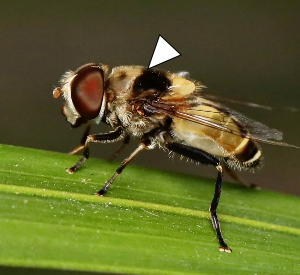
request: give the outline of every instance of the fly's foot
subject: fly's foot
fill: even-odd
[[[72,174],[78,170],[84,163],[87,159],[87,157],[82,157],[75,165],[70,168],[67,168],[66,171],[67,172],[70,174]]]
[[[105,195],[107,191],[103,188],[96,193],[95,194],[95,195],[100,196],[104,196]]]
[[[73,167],[69,168],[68,169],[67,167],[66,172],[70,174],[74,174],[75,171],[76,173],[76,169]]]
[[[221,246],[220,248],[219,246],[219,251],[224,252],[231,253],[232,251],[232,249],[227,246]]]

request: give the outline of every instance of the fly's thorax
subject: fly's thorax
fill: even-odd
[[[111,102],[108,98],[108,109],[116,114],[123,127],[131,134],[135,136],[140,136],[158,126],[161,120],[165,118],[165,115],[155,114],[146,108],[146,103],[156,99],[163,93],[168,92],[169,87],[171,84],[169,77],[169,73],[156,70],[148,70],[145,68],[137,66],[121,66],[113,69],[106,83],[106,89],[107,97],[112,99]]]
[[[149,116],[145,115],[142,115],[138,112],[132,111],[132,105],[127,101],[125,101],[117,100],[114,105],[114,113],[117,117],[119,122],[124,128],[128,133],[134,136],[140,137],[144,134],[159,126],[159,120],[154,117]]]
[[[110,101],[121,101],[129,99],[135,79],[140,75],[144,69],[143,67],[139,66],[119,66],[121,67],[117,67],[113,68],[105,84],[107,93],[110,94],[114,94]]]

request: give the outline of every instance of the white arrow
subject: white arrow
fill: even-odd
[[[148,68],[148,69],[158,65],[172,59],[177,57],[181,55],[173,46],[171,46],[160,34],[154,51],[149,65]]]

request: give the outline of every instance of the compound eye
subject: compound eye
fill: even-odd
[[[88,120],[96,118],[99,114],[101,107],[103,99],[104,93],[104,88],[103,71],[99,65],[89,64],[82,67],[77,70],[76,75],[71,84],[71,97],[75,108],[82,118]]]

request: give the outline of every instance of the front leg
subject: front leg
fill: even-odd
[[[89,157],[89,143],[92,142],[106,143],[111,142],[115,142],[120,140],[124,138],[124,131],[122,127],[117,127],[117,128],[112,131],[112,132],[100,134],[90,135],[87,136],[84,146],[84,151],[83,156],[75,165],[70,168],[66,169],[66,171],[70,174],[72,174],[78,170],[82,165]]]
[[[80,151],[84,149],[86,140],[89,134],[91,126],[89,125],[88,125],[85,130],[81,139],[80,144],[79,146],[78,146],[70,152],[68,153],[71,154],[75,154]]]

